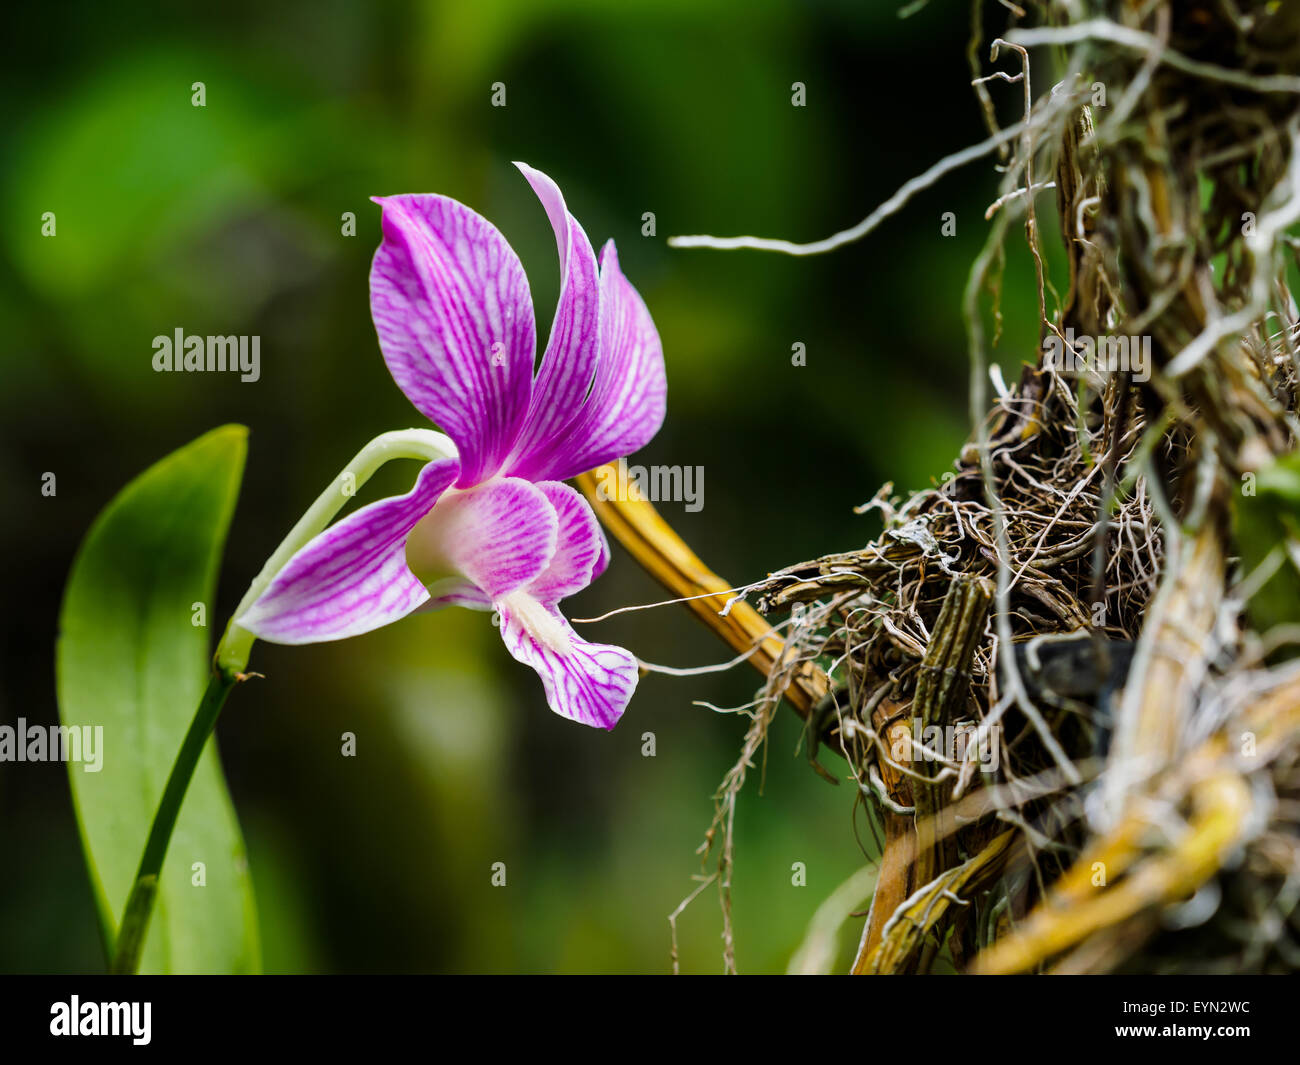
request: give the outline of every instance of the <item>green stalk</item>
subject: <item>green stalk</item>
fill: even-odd
[[[326,488],[293,528],[262,568],[236,609],[216,653],[216,667],[242,673],[256,638],[237,624],[237,620],[256,600],[295,553],[328,525],[341,508],[382,465],[393,459],[408,458],[426,462],[457,455],[454,444],[442,434],[429,430],[413,429],[384,433],[372,440]]]
[[[240,677],[215,668],[171,770],[161,801],[157,809],[124,912],[110,969],[113,974],[132,974],[136,972],[152,912],[162,865],[178,816],[195,769],[228,694]]]
[[[176,758],[157,809],[124,911],[109,969],[114,974],[133,974],[137,971],[168,846],[195,769],[230,691],[242,680],[255,637],[236,623],[239,617],[251,606],[295,553],[326,528],[345,504],[384,463],[405,457],[426,462],[457,455],[449,438],[430,430],[415,429],[381,434],[364,447],[304,514],[266,562],[237,607],[216,650],[210,680]]]

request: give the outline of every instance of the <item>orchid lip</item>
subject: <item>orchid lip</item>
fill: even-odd
[[[504,597],[496,604],[499,610],[509,613],[533,640],[547,647],[558,655],[567,656],[573,652],[572,643],[565,626],[548,611],[538,599],[524,591],[516,591]]]

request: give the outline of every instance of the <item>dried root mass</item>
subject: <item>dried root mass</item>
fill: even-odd
[[[869,504],[885,521],[876,542],[775,572],[754,597],[765,615],[788,613],[786,645],[758,702],[741,760],[720,791],[713,834],[726,886],[735,793],[761,747],[778,698],[815,668],[831,685],[808,719],[812,738],[845,756],[883,856],[854,971],[915,973],[949,965],[973,972],[1286,971],[1300,969],[1300,662],[1291,654],[1300,634],[1300,459],[1296,458],[1300,317],[1289,280],[1298,244],[1290,232],[1300,213],[1300,4],[1198,1],[1191,3],[1047,3],[1016,16],[974,81],[997,145],[994,96],[1012,82],[1022,110],[1014,136],[1001,138],[1003,185],[991,209],[990,238],[966,289],[976,433],[937,487],[899,500],[887,484]],[[986,372],[989,324],[996,331],[1005,242],[1022,230],[1037,269],[1041,345],[1010,389]],[[1049,92],[1031,86],[1061,56],[1067,69]],[[1059,239],[1068,271],[1051,277],[1047,240]],[[1055,212],[1041,187],[1055,183]]]

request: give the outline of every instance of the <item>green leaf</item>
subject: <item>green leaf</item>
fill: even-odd
[[[1253,574],[1260,584],[1246,606],[1249,619],[1258,631],[1264,633],[1278,625],[1300,623],[1300,451],[1292,451],[1243,479],[1243,490],[1234,505],[1235,535],[1242,558],[1243,573],[1249,578]]]
[[[59,713],[64,726],[102,727],[102,767],[69,761],[73,800],[106,945],[110,953],[146,838],[171,768],[203,692],[208,670],[217,572],[243,472],[247,429],[232,425],[213,430],[158,462],[119,493],[95,521],[73,565],[61,612],[57,659]],[[140,967],[140,972],[217,973],[257,971],[260,965],[256,912],[243,841],[212,740],[197,767],[170,844]]]

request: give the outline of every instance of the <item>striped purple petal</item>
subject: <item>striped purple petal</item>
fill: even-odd
[[[576,219],[569,213],[559,188],[548,176],[522,163],[516,163],[542,202],[555,233],[560,263],[561,290],[547,347],[536,378],[528,414],[507,465],[512,474],[535,480],[529,459],[550,440],[558,439],[579,414],[593,382],[599,353],[600,335],[600,287],[597,262],[588,237]]]
[[[528,593],[545,605],[550,606],[588,586],[604,569],[608,562],[609,552],[607,540],[588,502],[573,488],[560,482],[548,481],[537,485],[554,508],[558,521],[557,548],[546,570],[528,586]]]
[[[565,480],[607,462],[633,453],[649,441],[662,425],[666,408],[666,377],[660,338],[643,300],[621,272],[612,240],[603,249],[600,262],[601,313],[599,358],[592,389],[576,418],[557,436],[540,442],[527,454],[516,453],[509,467],[512,472],[526,470],[533,480]]]
[[[558,528],[557,513],[544,492],[532,484],[519,478],[497,478],[466,490],[450,492],[415,526],[407,542],[406,557],[409,568],[427,584],[449,577],[464,577],[494,602],[528,585],[545,571],[556,551]]]
[[[430,596],[429,600],[420,608],[421,612],[456,606],[481,611],[490,611],[494,609],[491,601],[480,588],[471,581],[461,578],[450,577],[427,586]]]
[[[235,623],[261,639],[284,644],[303,644],[334,640],[365,633],[406,616],[429,598],[425,587],[407,568],[404,547],[409,534],[456,478],[459,466],[455,457],[426,464],[409,493],[370,504],[329,527],[297,552],[247,611]]]
[[[516,254],[496,227],[464,205],[439,195],[403,195],[376,199],[383,207],[383,241],[375,256],[370,277],[372,315],[383,355],[397,384],[415,406],[453,439],[460,455],[460,486],[474,485],[497,473],[512,447],[529,407],[536,340],[532,303],[527,279]]]
[[[581,639],[555,607],[544,607],[525,598],[522,610],[514,609],[508,603],[501,608],[503,642],[515,659],[533,668],[541,676],[549,706],[556,714],[590,726],[611,730],[623,714],[636,688],[639,674],[635,657],[625,649],[616,646],[590,643]],[[536,615],[544,611],[544,621]]]

